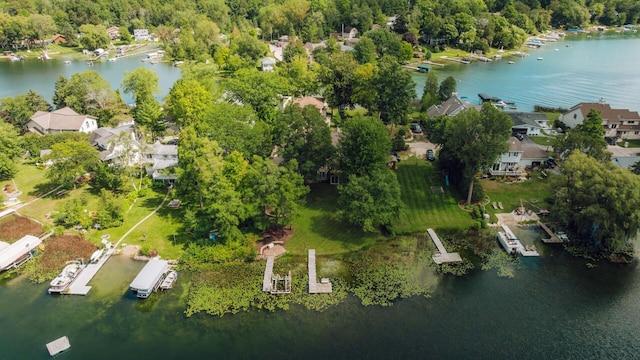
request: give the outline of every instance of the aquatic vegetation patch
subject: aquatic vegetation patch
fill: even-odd
[[[54,278],[64,266],[67,261],[75,260],[80,258],[87,262],[92,253],[96,250],[96,246],[82,237],[71,235],[61,235],[52,237],[46,240],[45,251],[34,259],[28,262],[22,267],[18,269],[19,273],[27,275],[30,281],[37,283],[41,283]]]
[[[0,241],[12,243],[20,239],[26,235],[30,235],[37,236],[41,235],[44,231],[43,225],[27,217],[14,214],[12,214],[0,219]]]

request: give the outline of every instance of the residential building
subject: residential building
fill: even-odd
[[[523,144],[521,141],[514,137],[508,138],[509,148],[508,152],[501,154],[498,160],[488,172],[493,176],[519,176],[523,174],[524,170],[530,167],[540,166],[548,157],[546,152],[537,145],[535,144]]]
[[[134,34],[133,32],[134,40],[137,41],[145,41],[150,40],[150,35],[148,29],[134,29]]]
[[[282,98],[280,107],[283,110],[288,106],[292,104],[298,104],[302,109],[310,105],[316,107],[325,119],[329,127],[330,123],[330,117],[328,113],[329,108],[324,98],[320,97],[308,96],[293,98],[291,96],[287,96]]]
[[[30,119],[25,126],[28,131],[42,135],[59,133],[71,131],[86,133],[91,133],[97,129],[97,118],[89,115],[82,115],[77,113],[68,107],[67,107],[50,112],[44,111],[37,111]]]
[[[267,57],[260,60],[261,64],[261,70],[267,72],[273,72],[275,69],[276,61],[277,60],[271,57]]]
[[[352,27],[348,26],[344,28],[342,32],[342,39],[346,41],[356,38],[357,34],[358,34],[358,30],[354,27]]]
[[[467,109],[471,108],[475,108],[476,110],[480,110],[481,106],[472,104],[465,98],[460,97],[456,92],[451,97],[441,104],[439,105],[433,105],[427,109],[427,114],[430,118],[441,116],[454,116]]]
[[[143,159],[142,151],[142,147],[137,138],[135,126],[133,122],[129,122],[121,124],[115,128],[107,127],[103,127],[99,128],[92,133],[89,139],[90,144],[98,149],[100,153],[100,157],[103,162],[109,162],[120,165],[127,166],[133,166],[140,163]]]
[[[110,38],[112,40],[116,40],[120,38],[119,29],[118,27],[113,26],[106,29],[107,34]]]
[[[550,128],[547,124],[548,120],[547,116],[542,113],[530,112],[506,112],[511,118],[513,123],[512,128],[512,132],[530,136],[539,136],[541,130]]]
[[[571,128],[575,128],[577,125],[582,124],[584,120],[592,109],[600,112],[606,137],[622,139],[640,139],[640,113],[624,109],[614,109],[602,99],[597,103],[581,103],[576,105],[560,116],[559,120]]]
[[[162,144],[157,140],[153,145],[149,145],[143,150],[144,160],[147,164],[146,169],[147,174],[155,180],[172,183],[177,180],[177,175],[174,171],[174,169],[178,164],[178,150],[177,145],[166,145]]]

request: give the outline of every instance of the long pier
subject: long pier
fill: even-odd
[[[556,234],[543,223],[541,221],[537,221],[537,224],[551,237],[548,239],[543,239],[541,240],[545,243],[554,244],[558,244],[563,242]]]
[[[432,257],[432,258],[436,264],[439,264],[451,262],[459,262],[463,260],[458,253],[448,253],[447,251],[441,242],[439,238],[433,229],[429,228],[427,231],[438,250]]]
[[[309,286],[309,293],[332,293],[332,284],[328,280],[323,278],[319,284],[317,281],[316,266],[315,249],[308,249],[308,264]]]
[[[263,288],[262,288],[264,292],[270,292],[272,288],[273,269],[275,257],[273,256],[269,256],[268,255],[264,274],[263,283]]]
[[[110,248],[96,263],[91,263],[85,266],[85,267],[80,274],[62,294],[79,295],[86,295],[90,290],[92,286],[87,286],[88,282],[92,280],[92,279],[100,269],[107,261],[114,252],[115,250],[114,248]]]

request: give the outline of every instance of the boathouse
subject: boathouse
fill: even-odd
[[[169,266],[167,261],[154,258],[147,263],[132,282],[130,285],[130,289],[137,294],[137,298],[146,298],[157,289],[163,276],[167,271]]]
[[[0,271],[16,268],[21,265],[32,257],[32,251],[41,244],[42,240],[35,236],[31,235],[27,235],[14,243],[9,245],[5,243],[0,242]]]

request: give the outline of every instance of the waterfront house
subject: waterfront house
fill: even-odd
[[[511,118],[513,123],[512,128],[512,132],[530,136],[540,136],[540,130],[550,128],[547,124],[548,119],[546,115],[542,113],[530,112],[506,112]]]
[[[614,109],[602,99],[596,103],[581,103],[576,105],[560,116],[559,120],[571,128],[575,128],[577,125],[582,124],[584,120],[592,109],[599,112],[602,119],[602,123],[605,131],[605,137],[624,139],[640,139],[640,114],[636,111],[631,111],[627,109]]]
[[[509,144],[509,151],[501,154],[497,161],[488,172],[493,176],[518,176],[522,175],[525,169],[531,167],[539,166],[548,158],[547,153],[538,146],[534,144],[523,144],[521,141],[514,137],[510,137],[508,140]]]
[[[174,183],[177,179],[177,175],[174,168],[178,165],[178,150],[177,145],[165,145],[157,141],[152,145],[147,146],[143,151],[144,160],[146,164],[146,173],[154,179],[152,180]]]
[[[133,32],[134,39],[136,42],[141,41],[145,41],[150,40],[150,37],[148,29],[134,29],[134,34]]]
[[[260,60],[261,66],[261,70],[267,72],[273,72],[275,69],[276,61],[277,60],[271,57],[267,57]]]
[[[433,105],[427,109],[427,114],[430,118],[441,116],[454,116],[467,109],[471,108],[475,108],[476,110],[480,110],[481,106],[471,104],[466,98],[462,98],[455,92],[451,97],[441,104],[439,105]]]
[[[117,40],[120,38],[119,29],[118,27],[113,26],[106,29],[106,31],[107,35],[109,36],[111,40]]]
[[[79,114],[68,107],[49,112],[45,111],[37,111],[30,119],[25,126],[27,131],[42,135],[49,134],[53,134],[71,131],[86,133],[91,133],[97,129],[97,118],[92,116]]]
[[[60,34],[56,34],[52,37],[51,42],[51,43],[60,44],[66,44],[67,42],[67,40],[65,36]]]
[[[100,153],[100,158],[103,162],[107,162],[125,166],[133,166],[140,163],[143,158],[141,150],[143,146],[138,142],[135,126],[133,122],[119,124],[116,128],[106,127],[99,128],[92,133],[89,139],[90,144],[98,149]]]

